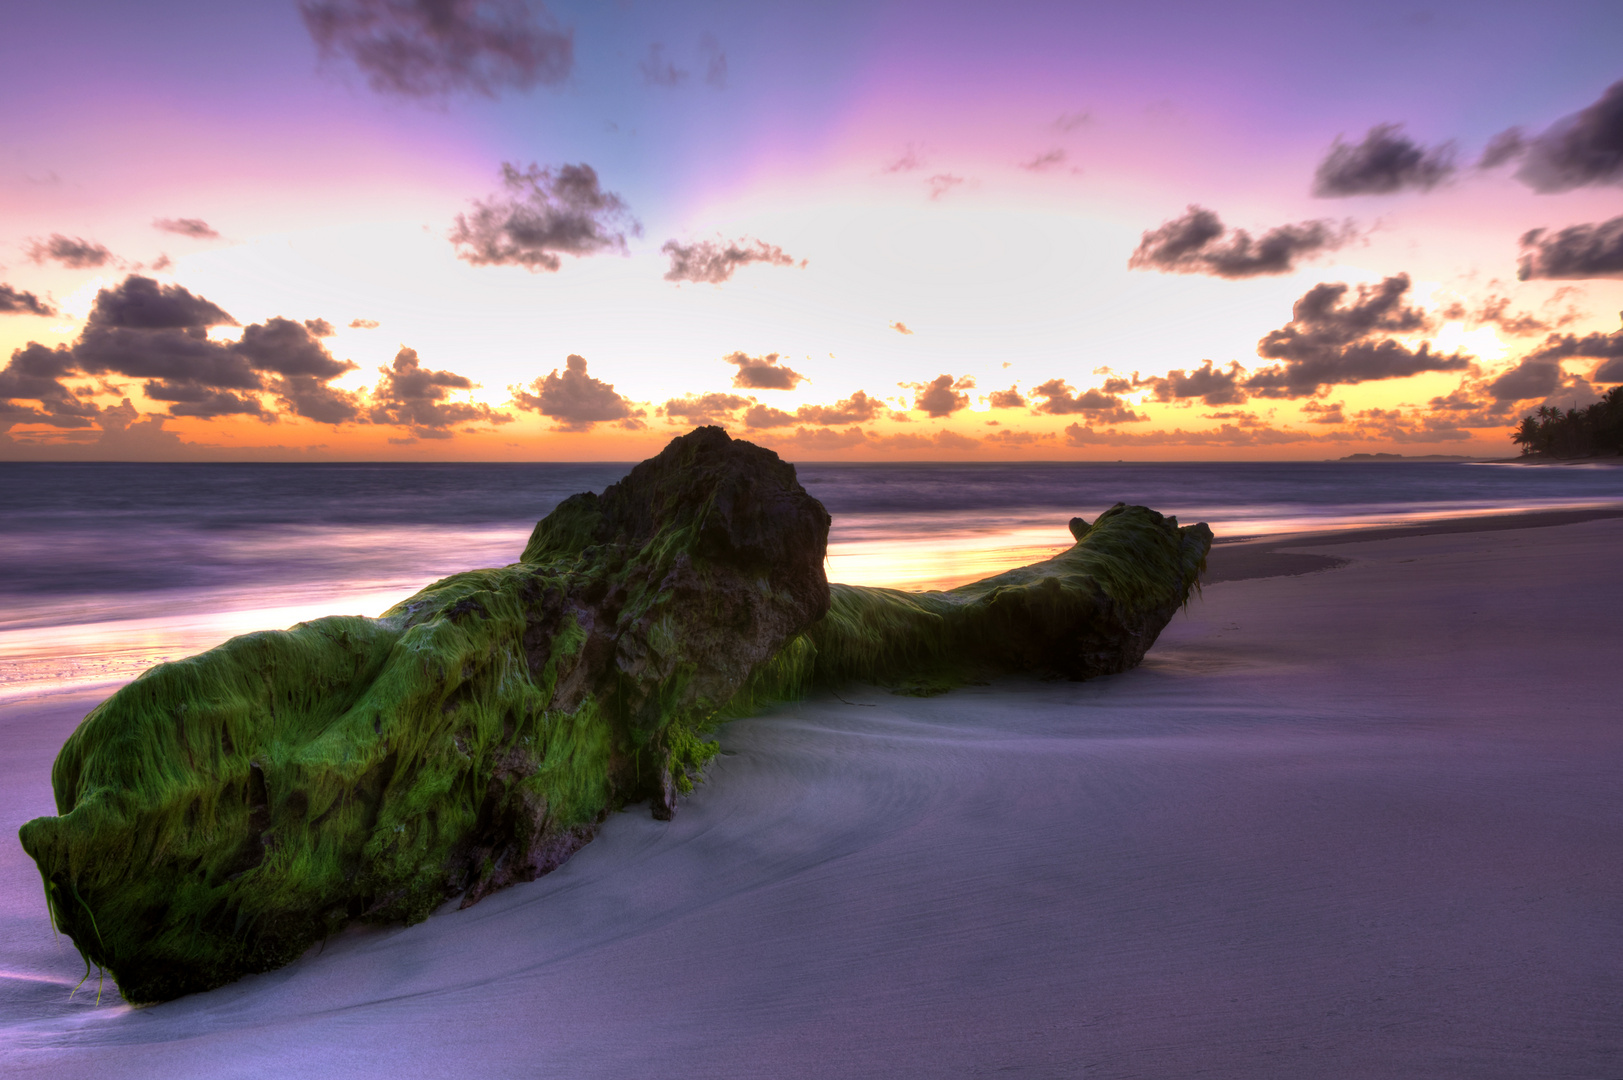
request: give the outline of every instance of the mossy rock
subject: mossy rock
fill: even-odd
[[[154,667],[93,710],[64,746],[51,775],[59,815],[24,824],[21,843],[40,867],[53,920],[88,960],[110,971],[128,1001],[161,1001],[284,964],[349,922],[413,923],[457,895],[465,907],[497,888],[550,871],[590,839],[607,812],[645,799],[666,818],[716,748],[704,735],[718,722],[822,685],[857,680],[924,693],[1013,670],[1082,678],[1132,667],[1198,581],[1212,534],[1139,507],[1114,506],[1092,526],[1072,521],[1079,543],[1053,559],[942,593],[829,586],[823,572],[829,517],[776,455],[708,427],[683,436],[600,495],[574,495],[538,524],[518,564],[447,577],[376,618],[334,617],[234,639],[197,657]]]

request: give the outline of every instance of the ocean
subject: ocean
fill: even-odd
[[[62,689],[123,682],[152,664],[202,651],[238,633],[275,628],[327,614],[377,614],[419,588],[453,572],[516,561],[535,522],[571,493],[603,488],[625,474],[630,464],[162,464],[0,463],[0,701]],[[834,516],[827,569],[831,580],[912,589],[947,587],[1047,556],[1071,543],[1066,524],[1073,515],[1091,519],[1116,501],[1140,503],[1189,522],[1207,521],[1221,539],[1376,526],[1474,514],[1623,504],[1623,469],[1600,466],[1552,467],[1451,463],[1324,463],[802,464],[799,478]]]

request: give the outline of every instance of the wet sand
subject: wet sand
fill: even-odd
[[[52,941],[35,872],[14,839],[21,820],[50,810],[48,763],[93,697],[7,705],[0,720],[0,1068],[7,1076],[960,1077],[1623,1077],[1623,717],[1617,690],[1623,518],[1277,542],[1271,551],[1347,561],[1311,574],[1237,562],[1169,627],[1141,669],[1082,684],[1013,680],[922,700],[851,689],[730,725],[707,782],[668,824],[628,811],[556,874],[409,928],[346,933],[290,968],[141,1011],[66,995],[84,969],[69,946]]]

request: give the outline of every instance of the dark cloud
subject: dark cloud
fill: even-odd
[[[911,336],[915,333],[903,322],[899,320],[889,324],[889,328],[903,335]]]
[[[714,90],[722,90],[726,88],[728,71],[727,56],[713,36],[707,34],[701,39],[700,51],[705,67],[704,82]]]
[[[65,429],[88,429],[99,410],[94,403],[82,400],[67,387],[62,379],[77,372],[77,364],[70,350],[64,347],[51,348],[32,342],[25,347],[14,351],[6,367],[0,370],[0,423],[32,422]],[[21,404],[25,401],[37,401],[38,407]]]
[[[1553,334],[1529,356],[1529,360],[1558,362],[1570,358],[1598,359],[1604,362],[1590,375],[1593,380],[1600,383],[1623,382],[1623,329],[1609,334],[1596,332],[1580,337],[1570,334]]]
[[[1518,271],[1518,279],[1581,279],[1611,277],[1623,277],[1623,215],[1601,223],[1576,225],[1551,233],[1544,229],[1533,229],[1519,239],[1522,250]]]
[[[1562,374],[1559,361],[1534,355],[1525,358],[1488,383],[1486,387],[1488,394],[1497,401],[1506,402],[1546,397],[1560,385]]]
[[[668,240],[660,250],[671,258],[671,267],[664,276],[665,280],[676,282],[701,282],[718,284],[730,280],[738,267],[758,262],[770,265],[791,266],[795,264],[794,258],[784,253],[778,246],[747,237],[734,241],[718,242],[700,241],[685,245],[674,239]]]
[[[361,318],[355,318],[348,324],[351,329],[376,329],[380,324],[377,320]]]
[[[1062,165],[1066,159],[1066,151],[1061,148],[1055,148],[1037,155],[1027,161],[1019,163],[1020,168],[1027,171],[1038,172],[1045,171]]]
[[[162,286],[151,278],[132,274],[116,287],[99,289],[87,322],[90,327],[142,330],[183,329],[203,330],[216,325],[238,325],[237,321],[216,305],[177,285]]]
[[[451,392],[471,390],[474,385],[468,378],[448,371],[435,371],[422,367],[417,351],[403,346],[390,367],[378,368],[382,377],[373,390],[373,404],[368,413],[371,422],[406,427],[418,438],[449,439],[451,425],[468,422],[502,423],[511,420],[510,416],[500,413],[481,403],[447,401]]]
[[[81,238],[71,238],[61,234],[52,234],[46,241],[31,241],[28,250],[29,258],[36,263],[43,263],[48,260],[59,262],[66,267],[78,269],[103,266],[115,260],[112,254],[103,244]]]
[[[334,425],[361,420],[363,412],[363,402],[360,394],[334,388],[318,377],[307,375],[290,375],[272,379],[270,389],[276,395],[281,409],[318,422]]]
[[[520,387],[510,388],[516,405],[523,409],[537,412],[554,420],[559,430],[579,432],[588,430],[597,423],[617,421],[624,425],[643,426],[636,418],[644,415],[643,410],[633,410],[630,402],[616,392],[614,386],[587,375],[587,360],[576,354],[570,354],[561,373],[555,368],[549,375],[535,379],[530,385],[533,394]]]
[[[753,404],[751,399],[735,395],[719,393],[699,394],[669,400],[655,411],[673,421],[681,421],[697,426],[715,425],[726,426],[736,422],[733,413]]]
[[[663,44],[652,42],[646,55],[637,65],[646,85],[673,88],[679,86],[688,79],[690,73],[678,67],[665,57]]]
[[[81,370],[89,374],[114,374],[173,383],[178,387],[203,387],[222,390],[255,391],[263,388],[263,379],[248,357],[235,351],[231,343],[210,341],[201,328],[144,330],[90,325],[72,349]],[[167,396],[161,400],[186,400]]]
[[[1350,225],[1338,225],[1326,219],[1277,226],[1254,239],[1246,230],[1226,228],[1214,211],[1190,204],[1185,215],[1142,234],[1141,243],[1128,261],[1129,268],[1157,270],[1164,272],[1210,274],[1227,280],[1291,272],[1299,260],[1341,247],[1357,234]]]
[[[1521,129],[1513,127],[1492,137],[1483,152],[1477,163],[1478,169],[1490,169],[1495,168],[1523,154],[1527,147],[1527,142]]]
[[[142,390],[150,400],[169,402],[169,413],[174,416],[185,416],[208,419],[232,415],[249,415],[268,420],[273,417],[256,397],[220,390],[195,381],[171,379],[159,381],[148,381]]]
[[[58,313],[47,303],[43,301],[34,293],[15,289],[11,285],[0,283],[0,314],[30,314],[49,317],[54,316]]]
[[[990,406],[994,408],[1018,408],[1027,406],[1027,399],[1020,394],[1016,386],[1011,386],[1008,390],[993,391],[989,394],[987,399]]]
[[[1528,143],[1525,157],[1516,174],[1517,178],[1540,193],[1562,192],[1589,185],[1623,183],[1623,80],[1611,85],[1594,104],[1555,123]]]
[[[323,318],[306,319],[303,324],[310,334],[316,337],[329,337],[335,334],[336,330],[332,324]]]
[[[736,352],[726,357],[725,361],[739,368],[732,381],[733,386],[741,388],[790,390],[804,380],[804,376],[781,364],[779,354],[773,353],[758,357],[751,357],[741,352]]]
[[[1356,298],[1347,304],[1348,285],[1320,283],[1295,303],[1292,322],[1259,341],[1259,356],[1285,362],[1253,372],[1241,385],[1245,390],[1262,397],[1299,397],[1315,395],[1324,386],[1403,377],[1427,371],[1462,370],[1470,366],[1471,358],[1459,352],[1445,356],[1431,352],[1428,344],[1411,349],[1388,335],[1414,333],[1427,328],[1429,322],[1422,311],[1404,302],[1411,282],[1407,275],[1396,275],[1373,287],[1359,286]]]
[[[561,267],[560,253],[579,257],[605,251],[627,252],[626,232],[640,236],[641,228],[618,195],[602,190],[596,172],[586,163],[542,169],[533,164],[523,172],[508,162],[500,167],[506,192],[475,203],[472,213],[458,215],[450,240],[461,249],[458,256],[475,265],[521,265],[532,271],[556,271]]]
[[[530,5],[521,0],[301,0],[300,13],[323,57],[347,56],[365,76],[376,92],[418,98],[438,97],[464,89],[491,96],[506,88],[527,89],[539,84],[556,85],[568,77],[573,65],[573,33],[560,27],[539,4]]]
[[[969,397],[960,391],[974,387],[976,382],[969,376],[956,380],[949,374],[944,374],[926,383],[901,384],[915,391],[914,409],[926,412],[930,417],[937,418],[947,416],[968,406]]]
[[[1208,406],[1243,403],[1248,397],[1240,386],[1244,371],[1237,362],[1231,362],[1226,370],[1215,369],[1212,360],[1206,360],[1201,367],[1187,373],[1181,369],[1170,370],[1166,377],[1153,377],[1133,382],[1134,387],[1148,387],[1158,401],[1166,402],[1199,398]]]
[[[1386,194],[1408,189],[1428,191],[1450,177],[1455,172],[1454,151],[1451,143],[1427,149],[1406,137],[1399,124],[1381,124],[1370,129],[1361,144],[1344,143],[1339,136],[1316,171],[1312,193],[1321,197],[1338,197],[1371,194]]]
[[[1132,411],[1118,395],[1091,388],[1078,395],[1064,380],[1056,377],[1032,389],[1032,396],[1045,399],[1034,407],[1035,411],[1054,415],[1087,414],[1092,422],[1118,423],[1139,421],[1146,418]]]
[[[930,198],[934,200],[939,199],[953,188],[964,183],[963,177],[948,173],[942,173],[931,176],[927,182],[930,189]]]
[[[322,380],[329,380],[357,368],[353,362],[337,360],[306,325],[279,317],[274,317],[261,324],[247,326],[240,341],[233,346],[234,351],[248,358],[256,369],[286,376],[310,376]]]
[[[152,226],[160,231],[200,239],[217,239],[221,235],[203,220],[195,218],[159,218],[153,220]]]

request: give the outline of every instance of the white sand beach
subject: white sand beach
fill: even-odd
[[[68,1000],[84,966],[66,940],[53,940],[36,872],[15,839],[22,821],[52,811],[48,771],[58,746],[100,694],[10,702],[0,713],[0,1069],[7,1077],[772,1077],[1601,1078],[1623,1076],[1623,725],[1616,673],[1623,640],[1623,518],[1539,527],[1408,535],[1301,549],[1350,561],[1320,573],[1220,581],[1175,619],[1139,670],[1086,683],[1010,681],[919,700],[854,688],[729,725],[708,780],[667,824],[633,808],[554,874],[412,927],[346,933],[288,968],[156,1007],[130,1009],[90,981]]]

